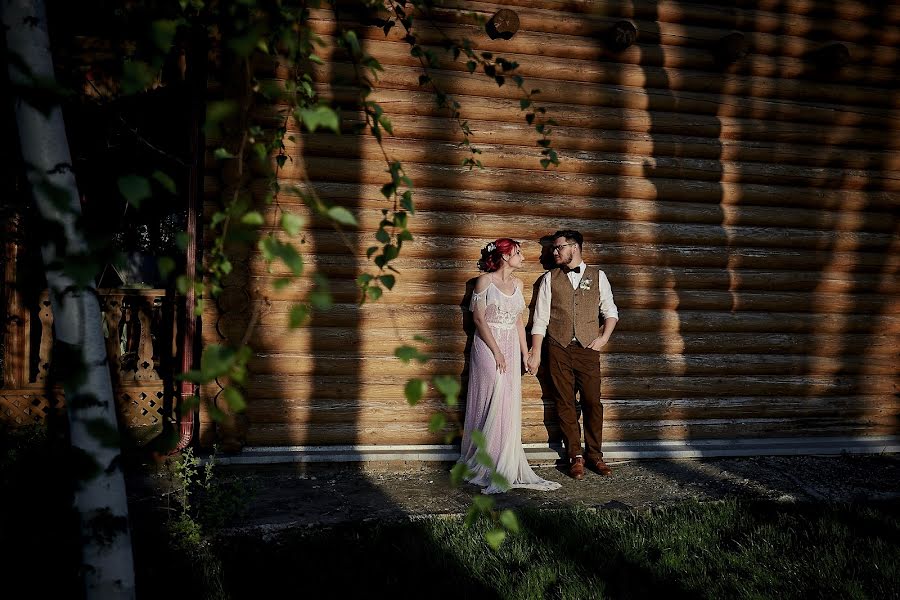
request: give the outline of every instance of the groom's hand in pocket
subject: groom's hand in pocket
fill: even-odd
[[[591,349],[596,351],[600,351],[608,342],[608,338],[601,335],[592,341],[587,347]]]

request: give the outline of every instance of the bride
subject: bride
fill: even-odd
[[[460,460],[469,470],[465,480],[483,487],[482,492],[488,494],[505,492],[508,488],[499,481],[492,481],[490,468],[478,463],[476,455],[479,448],[472,435],[476,430],[484,434],[484,449],[500,474],[512,488],[528,488],[548,491],[558,489],[561,484],[539,478],[528,465],[521,442],[521,369],[528,361],[523,314],[526,306],[522,292],[522,281],[512,275],[524,262],[519,242],[508,238],[501,238],[484,247],[478,266],[485,273],[478,277],[470,305],[476,327],[470,358],[467,402]]]

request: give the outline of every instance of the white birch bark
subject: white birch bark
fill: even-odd
[[[47,115],[30,105],[18,93],[14,100],[21,149],[37,207],[44,222],[61,224],[65,239],[65,248],[58,248],[52,240],[40,239],[54,317],[55,338],[73,352],[74,363],[83,365],[83,376],[63,381],[72,442],[75,450],[96,463],[94,475],[78,482],[74,503],[82,519],[84,583],[87,598],[134,598],[134,571],[124,479],[120,464],[120,446],[115,435],[102,435],[117,432],[115,406],[101,325],[100,309],[93,283],[81,288],[58,265],[58,259],[87,252],[86,240],[76,223],[80,205],[61,109],[57,104]],[[44,0],[0,0],[0,6],[9,54],[22,60],[33,76],[52,81],[54,76]],[[12,85],[30,85],[30,76],[20,71],[14,59],[8,64]],[[53,203],[47,183],[68,194],[68,207]]]

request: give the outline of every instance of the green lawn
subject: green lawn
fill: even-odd
[[[646,512],[578,510],[520,513],[521,534],[510,536],[497,553],[484,542],[486,522],[467,529],[459,519],[433,519],[415,523],[387,524],[370,523],[287,533],[263,539],[258,536],[205,540],[191,547],[174,548],[167,532],[167,506],[140,502],[131,508],[139,598],[356,598],[650,598],[899,598],[900,585],[900,502],[839,506],[733,502],[684,504]],[[27,583],[32,597],[79,597],[77,522],[71,510],[71,465],[64,445],[38,430],[9,436],[0,430],[0,561],[6,572]],[[207,519],[225,510],[213,511],[197,498]]]
[[[688,504],[647,512],[601,511],[527,512],[520,515],[523,533],[509,537],[498,553],[491,551],[483,541],[484,528],[467,529],[459,520],[438,519],[414,524],[351,526],[283,537],[266,543],[256,539],[233,539],[219,548],[227,587],[236,598],[284,589],[317,595],[330,593],[432,598],[673,598],[896,598],[900,584],[900,506],[832,506],[728,503]]]

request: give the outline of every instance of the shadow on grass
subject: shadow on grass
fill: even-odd
[[[216,542],[231,598],[258,597],[291,590],[304,594],[363,594],[368,597],[490,598],[726,598],[893,597],[900,572],[900,547],[897,543],[900,509],[898,502],[867,505],[784,504],[730,501],[701,504],[692,502],[647,512],[603,510],[521,511],[522,534],[509,537],[497,553],[484,543],[485,522],[468,530],[458,518],[430,519],[415,523],[361,523],[269,534],[232,535]]]

